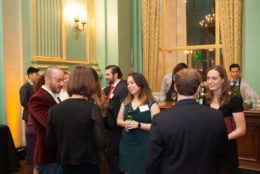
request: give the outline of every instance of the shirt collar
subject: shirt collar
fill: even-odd
[[[175,105],[189,104],[198,104],[198,102],[193,98],[189,98],[191,99],[182,99],[177,101]]]
[[[54,99],[56,102],[56,103],[60,103],[60,102],[57,97],[58,97],[58,94],[53,93],[52,91],[48,89],[45,85],[42,85],[42,88],[48,92]]]
[[[28,79],[28,83],[31,85],[34,85],[32,81]]]
[[[230,82],[235,82],[233,81],[238,82],[239,82],[239,78],[236,80],[235,80],[231,78],[230,77]]]
[[[117,82],[112,85],[113,87],[114,85],[114,89],[116,87],[121,80],[120,78]]]

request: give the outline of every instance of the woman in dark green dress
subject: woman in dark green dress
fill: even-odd
[[[150,90],[147,82],[143,75],[139,73],[133,73],[128,76],[127,82],[129,93],[127,98],[122,104],[118,115],[117,124],[125,129],[122,132],[120,143],[119,154],[119,166],[120,170],[128,174],[145,174],[144,165],[146,155],[148,140],[149,132],[151,125],[152,117],[160,111],[159,106],[155,103]]]

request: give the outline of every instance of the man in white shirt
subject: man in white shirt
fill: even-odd
[[[168,73],[164,76],[163,81],[161,87],[161,95],[165,96],[166,94],[169,90],[171,86],[172,82],[172,77],[173,73],[171,72],[169,73]]]
[[[229,68],[230,72],[230,86],[233,93],[240,93],[241,96],[245,98],[245,97],[250,98],[254,98],[258,96],[258,95],[250,85],[241,78],[240,67],[238,64],[231,64]]]

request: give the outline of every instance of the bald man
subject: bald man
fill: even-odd
[[[31,98],[29,102],[29,122],[31,118],[35,128],[36,134],[36,143],[34,152],[34,156],[33,160],[36,168],[39,174],[55,174],[57,169],[56,156],[56,152],[51,152],[46,146],[44,142],[45,141],[45,137],[47,122],[48,111],[50,107],[60,102],[58,98],[58,95],[63,85],[64,77],[64,72],[57,67],[51,66],[46,70],[45,75],[45,83]]]

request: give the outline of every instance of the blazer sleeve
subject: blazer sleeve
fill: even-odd
[[[95,142],[95,143],[98,149],[102,151],[105,149],[105,140],[104,125],[101,112],[100,108],[96,105],[94,105],[94,107],[92,111],[92,119],[94,123],[93,126],[94,131],[93,129],[94,136]]]
[[[49,149],[56,149],[57,147],[56,148],[57,141],[56,132],[55,134],[53,123],[52,113],[52,109],[49,110],[47,125],[46,132],[45,143]]]
[[[21,105],[25,108],[28,108],[28,104],[29,100],[28,102],[29,97],[28,94],[28,90],[27,85],[23,85],[20,89],[19,91],[20,97],[20,101]]]
[[[116,124],[117,117],[122,103],[124,101],[128,94],[128,90],[126,86],[126,84],[122,84],[119,95],[117,96],[119,96],[118,100],[119,100],[117,104],[114,108],[114,113],[113,111],[114,119],[115,124],[114,122],[115,126]]]
[[[149,138],[147,155],[145,163],[145,169],[146,173],[153,174],[159,174],[159,170],[161,165],[162,159],[163,154],[165,145],[162,134],[160,131],[160,126],[159,126],[157,117],[154,117],[152,124],[150,133]]]
[[[45,99],[41,97],[36,96],[32,96],[29,103],[29,110],[30,116],[32,116],[42,127],[46,128],[47,122],[48,113],[50,106],[48,103],[48,101],[45,101]]]
[[[120,82],[116,96],[117,97],[116,100],[114,100],[110,101],[109,105],[106,111],[106,117],[104,119],[105,127],[108,129],[112,129],[117,125],[116,122],[119,110],[120,110],[121,104],[124,100],[128,94],[128,91],[125,80],[124,82],[123,80],[122,82]]]

